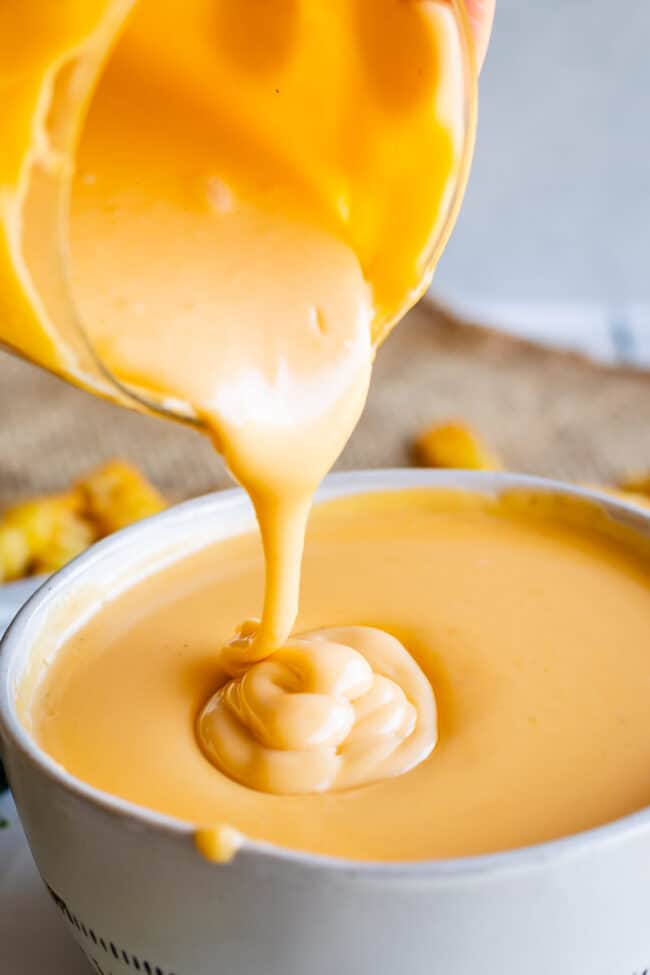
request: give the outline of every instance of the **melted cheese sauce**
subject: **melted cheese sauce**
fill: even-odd
[[[32,302],[29,341],[23,340],[17,304],[0,337],[40,361],[79,381],[90,382],[65,329],[67,276],[56,278],[63,247],[54,199],[68,212],[69,280],[93,353],[120,385],[152,403],[178,404],[198,419],[255,505],[264,550],[266,571],[261,620],[228,646],[244,671],[207,698],[197,729],[202,751],[222,770],[260,791],[300,793],[336,789],[406,772],[429,754],[436,741],[435,704],[428,680],[391,635],[357,629],[290,638],[297,613],[305,526],[314,490],[340,454],[364,406],[376,341],[425,287],[462,183],[466,129],[463,52],[458,24],[448,3],[347,0],[236,3],[232,0],[143,0],[133,5],[117,0],[77,10],[75,3],[46,14],[42,4],[27,4],[27,13],[3,15],[13,37],[21,43],[31,31],[30,13],[39,15],[43,42],[25,46],[24,101],[13,99],[5,142],[25,155],[3,227],[9,230],[16,277]],[[305,692],[281,694],[294,682]]]
[[[460,56],[451,10],[439,4],[380,0],[380,5],[336,0],[285,4],[179,3],[139,3],[96,89],[79,148],[71,211],[72,272],[75,290],[96,351],[116,377],[146,394],[189,403],[254,503],[266,556],[266,582],[261,621],[240,644],[242,666],[254,666],[209,702],[197,732],[206,756],[238,780],[265,791],[299,793],[341,787],[399,773],[426,756],[435,743],[435,706],[428,681],[418,673],[418,714],[404,696],[413,686],[409,657],[388,635],[342,634],[327,653],[319,636],[288,643],[296,617],[305,526],[313,493],[342,450],[366,402],[374,340],[424,285],[432,247],[460,170]],[[280,669],[279,649],[314,686],[298,711],[296,694],[278,696],[268,672]],[[276,739],[267,698],[275,700],[274,720],[290,728],[295,761],[260,748],[241,728],[254,725],[267,745]],[[379,642],[382,656],[401,661],[392,681],[370,667]],[[342,691],[330,671],[336,663],[345,675],[364,670],[360,685]],[[320,714],[322,704],[327,715],[346,713],[335,730]],[[382,714],[385,730],[366,731]]]
[[[349,788],[402,774],[428,757],[437,739],[436,709],[430,682],[405,648],[391,634],[369,627],[350,626],[320,630],[290,638],[278,651],[250,665],[250,645],[256,629],[228,644],[220,665],[231,678],[221,685],[199,716],[197,732],[207,758],[235,780],[264,791],[286,795]]]
[[[314,794],[271,795],[241,785],[215,768],[196,745],[196,721],[224,681],[219,664],[231,669],[232,655],[214,655],[264,589],[264,562],[256,534],[228,539],[190,556],[110,602],[63,647],[28,709],[38,743],[70,772],[98,788],[200,826],[199,846],[210,857],[234,852],[244,835],[303,850],[362,859],[391,860],[462,856],[503,850],[572,834],[637,810],[650,803],[650,736],[646,711],[650,686],[650,578],[648,554],[637,550],[591,507],[516,496],[499,501],[429,490],[358,496],[317,506],[309,523],[297,633],[322,627],[376,627],[394,637],[398,672],[403,645],[413,657],[407,699],[418,710],[418,670],[435,690],[439,740],[434,752],[399,777],[380,777],[366,786]],[[342,748],[338,764],[329,759],[351,717],[349,711],[327,726],[330,742],[317,730],[319,765],[328,784],[356,771]],[[274,717],[264,714],[256,746],[266,754],[277,748],[293,762],[291,718],[281,707]],[[303,703],[304,660],[294,672],[291,650],[280,654],[270,681]],[[409,710],[399,701],[390,728],[399,728]],[[349,683],[368,686],[369,672],[361,666]],[[318,638],[339,645],[339,630]],[[378,753],[364,747],[361,757],[374,763]],[[327,657],[322,664],[330,675],[337,664]]]
[[[283,3],[175,2],[162,6],[146,0],[138,5],[95,93],[78,154],[71,223],[73,281],[95,348],[116,376],[139,389],[186,402],[201,417],[230,468],[254,501],[267,557],[267,587],[253,656],[276,649],[288,638],[296,616],[304,529],[312,494],[342,450],[364,406],[370,375],[373,339],[423,285],[431,247],[460,168],[460,51],[450,9],[435,3],[405,4],[399,0]]]

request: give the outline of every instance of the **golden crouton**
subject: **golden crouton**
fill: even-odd
[[[428,467],[482,470],[502,470],[502,464],[496,456],[484,446],[476,433],[463,423],[458,421],[451,421],[434,425],[424,430],[418,437],[414,444],[415,454],[420,463]]]
[[[58,524],[47,548],[33,560],[31,571],[36,574],[54,572],[61,568],[91,545],[98,538],[96,528],[82,517],[73,512],[69,512]]]
[[[646,470],[631,474],[617,482],[617,487],[624,492],[631,492],[638,495],[645,495],[650,496],[650,471]]]
[[[164,508],[166,503],[159,494],[134,468],[120,461],[112,461],[87,476],[69,492],[30,500],[13,506],[0,515],[0,583],[14,580],[30,574],[55,572],[98,539]]]
[[[4,581],[17,578],[32,572],[48,572],[60,567],[91,544],[97,535],[95,529],[85,521],[81,508],[81,496],[74,492],[31,500],[14,506],[3,513],[0,523],[0,575]]]
[[[17,527],[0,525],[0,583],[10,582],[20,578],[27,573],[30,561],[30,552],[26,537]]]
[[[134,468],[125,462],[114,460],[107,463],[77,483],[77,489],[81,494],[86,515],[97,527],[100,536],[107,535],[141,519],[162,511],[166,506],[165,501],[155,488]]]

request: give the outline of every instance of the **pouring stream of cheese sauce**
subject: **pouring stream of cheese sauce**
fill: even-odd
[[[205,755],[221,769],[251,787],[277,793],[299,793],[347,787],[405,771],[428,755],[437,740],[432,687],[404,648],[388,634],[356,628],[290,638],[298,608],[303,543],[312,494],[343,448],[365,404],[373,355],[373,326],[393,313],[421,282],[423,262],[444,194],[451,190],[460,150],[435,111],[438,63],[451,13],[437,5],[382,2],[380,37],[367,5],[346,2],[274,5],[271,20],[256,3],[254,19],[221,3],[211,35],[185,16],[174,28],[184,57],[179,60],[166,44],[149,50],[150,37],[171,27],[139,9],[99,86],[86,124],[78,158],[71,223],[74,284],[97,351],[115,374],[136,386],[188,401],[203,421],[231,471],[253,500],[265,549],[266,581],[262,620],[237,634],[226,650],[231,672],[202,712],[196,730]],[[421,217],[405,206],[407,228],[395,216],[406,189],[390,181],[418,175],[419,153],[429,163]],[[391,268],[381,251],[388,219],[404,248]],[[400,60],[369,71],[392,29]],[[305,125],[305,99],[310,90],[319,116]],[[279,136],[304,143],[288,160]],[[264,171],[250,161],[253,150],[266,144]],[[318,77],[326,78],[332,107],[323,107]],[[329,136],[336,144],[323,158],[315,152]],[[365,172],[375,183],[362,194],[357,183]],[[348,131],[352,106],[363,133]],[[402,47],[415,41],[408,68]],[[207,106],[195,93],[211,92]]]
[[[222,655],[214,692],[200,715],[196,731],[206,757],[245,785],[270,792],[299,793],[349,787],[402,773],[424,759],[436,743],[436,708],[430,683],[397,639],[374,629],[353,627],[290,637],[298,610],[302,551],[312,494],[344,447],[366,401],[375,343],[429,282],[434,248],[443,241],[463,179],[467,139],[465,53],[452,5],[436,0],[285,0],[281,2],[217,0],[140,1],[134,7],[101,72],[81,131],[71,195],[69,231],[71,285],[94,352],[118,381],[148,399],[189,405],[254,503],[264,549],[266,578],[261,621],[240,628]],[[24,230],[24,264],[37,280],[47,262],[38,259],[39,236]],[[24,206],[25,227],[37,226],[38,180],[34,178]]]

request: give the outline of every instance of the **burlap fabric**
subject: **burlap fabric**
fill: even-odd
[[[410,465],[410,442],[422,426],[440,418],[461,417],[472,423],[501,455],[510,469],[582,481],[607,481],[628,470],[650,466],[650,377],[645,373],[597,366],[580,357],[547,350],[451,319],[423,303],[400,325],[379,352],[370,399],[363,418],[338,465],[341,469]],[[59,489],[102,460],[116,455],[134,460],[170,497],[181,498],[228,485],[227,473],[207,441],[189,429],[102,403],[26,364],[0,353],[0,506],[35,493]]]

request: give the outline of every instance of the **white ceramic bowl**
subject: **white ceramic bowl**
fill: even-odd
[[[0,638],[2,637],[6,629],[20,608],[27,600],[46,580],[46,575],[28,578],[17,582],[0,585]]]
[[[66,773],[38,747],[17,718],[15,693],[31,657],[51,658],[67,634],[102,601],[185,552],[252,526],[252,513],[241,491],[230,491],[185,504],[102,542],[47,582],[23,609],[5,637],[0,662],[0,732],[11,785],[36,863],[72,932],[98,971],[107,975],[387,975],[640,975],[650,964],[650,809],[571,838],[512,852],[451,861],[398,864],[367,864],[308,855],[250,841],[229,865],[212,865],[196,854],[190,826],[101,793]],[[521,488],[592,498],[614,517],[649,535],[650,517],[638,509],[558,484],[517,476],[420,471],[389,471],[330,477],[320,497],[374,490],[436,485],[488,492]]]

